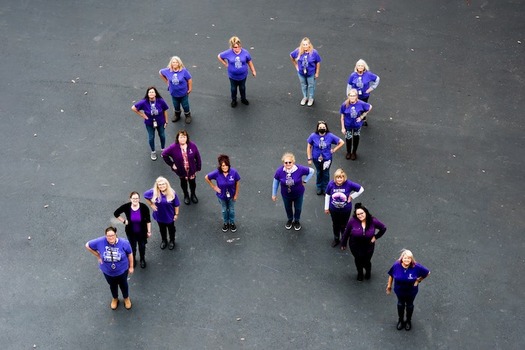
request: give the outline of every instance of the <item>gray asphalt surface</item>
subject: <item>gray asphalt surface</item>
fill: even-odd
[[[421,1],[189,1],[2,1],[0,6],[2,154],[0,184],[3,195],[0,232],[0,348],[5,349],[437,349],[524,349],[524,256],[524,91],[525,5],[523,1]],[[158,175],[167,176],[178,191],[178,181],[161,160],[151,162],[144,125],[130,109],[150,84],[159,87],[171,107],[171,102],[158,73],[172,55],[179,55],[193,76],[194,89],[190,97],[194,121],[187,129],[203,155],[203,170],[198,179],[199,204],[181,207],[176,251],[161,250],[157,224],[147,250],[148,268],[138,269],[129,281],[133,310],[109,310],[110,291],[93,257],[84,248],[85,241],[102,235],[116,208],[127,200],[129,192],[149,190]],[[326,120],[334,133],[339,129],[338,109],[344,98],[347,78],[358,58],[364,58],[382,82],[369,101],[375,107],[363,132],[357,162],[346,161],[342,151],[336,154],[332,170],[343,166],[352,180],[363,185],[366,192],[359,198],[389,229],[375,249],[372,280],[357,283],[351,253],[331,248],[331,220],[323,211],[323,199],[315,195],[314,180],[307,184],[301,232],[286,231],[283,203],[270,201],[272,177],[284,151],[294,151],[298,163],[306,164],[306,139],[320,119]],[[385,296],[386,272],[404,247],[432,272],[420,287],[411,332],[396,331],[396,296]],[[203,177],[215,167],[217,154],[228,153],[242,178],[237,210],[239,230],[234,234],[221,232],[220,207]],[[232,35],[238,35],[253,57],[258,76],[247,78],[248,106],[229,107],[229,82],[216,57]],[[314,107],[300,107],[300,85],[287,55],[308,35],[323,58]],[[169,123],[168,140],[184,125]]]

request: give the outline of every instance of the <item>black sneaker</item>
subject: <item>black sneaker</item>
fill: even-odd
[[[232,100],[231,103],[231,107],[234,108],[237,106],[237,101],[236,100]]]
[[[170,241],[168,245],[168,249],[171,250],[173,250],[175,247],[175,241]]]
[[[249,101],[246,99],[241,99],[241,103],[245,105],[249,105]]]
[[[167,241],[163,240],[160,245],[161,250],[162,249],[165,249],[167,246]]]
[[[285,223],[285,227],[288,231],[289,230],[292,228],[292,220],[288,220],[286,224]]]
[[[229,229],[229,225],[228,223],[224,223],[222,229],[223,232],[227,232]]]
[[[231,232],[235,232],[237,231],[237,227],[236,227],[235,223],[231,223],[230,226],[230,228]]]
[[[299,231],[302,227],[299,221],[296,221],[293,223],[293,227],[295,231]]]

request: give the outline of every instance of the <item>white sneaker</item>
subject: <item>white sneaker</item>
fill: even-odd
[[[157,156],[156,151],[152,151],[151,154],[151,160],[155,161],[156,159],[157,161]]]
[[[307,103],[308,100],[305,96],[301,101],[300,103],[302,107],[303,106]]]
[[[307,106],[312,106],[314,104],[314,100],[313,98],[309,98],[308,101]]]

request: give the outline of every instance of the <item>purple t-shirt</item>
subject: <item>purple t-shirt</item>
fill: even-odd
[[[297,48],[289,54],[298,64],[298,73],[303,76],[309,77],[315,74],[316,70],[317,63],[321,63],[321,57],[315,49],[310,53],[304,53],[297,60],[299,53],[299,48]]]
[[[361,189],[361,185],[347,180],[339,186],[334,181],[330,181],[327,186],[325,193],[330,196],[329,207],[330,211],[344,212],[348,212],[352,210],[352,202],[348,202],[349,197],[352,192],[357,192]]]
[[[347,242],[350,247],[351,251],[354,256],[364,256],[368,255],[374,251],[375,243],[370,242],[374,236],[377,240],[382,237],[386,231],[386,226],[373,216],[369,228],[363,229],[361,221],[354,217],[352,217],[348,222],[342,238],[342,246],[346,246]]]
[[[332,159],[331,144],[336,145],[340,142],[340,138],[331,133],[328,133],[323,136],[316,133],[312,133],[307,140],[308,144],[312,146],[312,160],[318,160],[319,156],[322,155],[323,161]]]
[[[129,222],[132,226],[132,232],[137,234],[141,233],[141,218],[140,207],[136,210],[130,209],[130,218]]]
[[[246,79],[248,74],[248,67],[247,63],[252,60],[252,59],[248,51],[241,47],[241,51],[238,55],[234,53],[233,49],[229,49],[219,54],[220,58],[228,62],[228,76],[232,79],[238,81]]]
[[[421,277],[425,278],[430,272],[427,268],[417,262],[414,267],[410,267],[406,269],[402,266],[401,262],[398,259],[393,265],[387,273],[394,278],[394,290],[396,295],[409,296],[415,296],[418,291],[418,286],[413,286],[417,278]]]
[[[359,100],[354,104],[349,104],[347,107],[345,103],[343,103],[340,108],[340,113],[344,115],[344,124],[346,129],[357,129],[361,127],[364,121],[356,122],[357,118],[361,116],[364,113],[370,110],[370,104],[364,102]]]
[[[134,105],[137,110],[142,110],[146,115],[149,119],[144,121],[145,125],[153,126],[153,120],[155,119],[159,125],[166,123],[165,119],[164,112],[170,108],[162,98],[156,98],[154,102],[150,101],[147,99],[143,99]]]
[[[188,94],[188,80],[192,79],[192,78],[188,70],[185,68],[179,71],[172,71],[168,68],[164,68],[159,71],[160,75],[161,74],[168,80],[169,84],[168,89],[171,95],[175,97],[182,97]]]
[[[170,224],[174,222],[175,208],[180,206],[180,202],[176,193],[175,192],[175,196],[172,201],[168,201],[165,195],[161,194],[161,198],[157,198],[157,202],[155,203],[157,207],[157,211],[153,211],[153,217],[157,222],[165,224]],[[150,200],[153,198],[153,188],[144,193],[143,198]]]
[[[105,274],[111,276],[119,276],[126,272],[129,268],[128,254],[132,254],[131,244],[127,240],[119,237],[117,241],[114,245],[109,244],[105,236],[88,241],[88,246],[99,253],[103,262],[99,266],[100,270]],[[116,268],[112,268],[113,265]]]
[[[291,173],[287,173],[284,169],[284,167],[279,167],[275,173],[274,177],[279,183],[281,187],[281,196],[288,198],[297,198],[303,195],[305,191],[305,188],[302,179],[303,176],[308,176],[311,168],[304,166],[296,164],[297,169]]]
[[[209,180],[216,180],[217,185],[220,189],[222,193],[216,193],[217,197],[222,200],[228,200],[232,199],[235,195],[236,191],[236,183],[241,179],[239,174],[235,169],[230,167],[228,174],[225,176],[222,172],[217,169],[211,172],[207,175]]]
[[[357,89],[359,98],[366,98],[370,96],[366,91],[370,86],[370,82],[377,80],[378,76],[373,73],[369,71],[365,71],[361,76],[356,72],[351,73],[348,80],[348,83],[352,88]]]

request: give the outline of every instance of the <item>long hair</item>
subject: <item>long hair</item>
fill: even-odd
[[[362,64],[364,66],[364,70],[363,73],[367,71],[369,71],[369,67],[365,60],[361,59],[359,59],[356,63],[354,70],[354,72],[358,72],[357,70],[357,66],[358,64]]]
[[[315,133],[319,134],[319,125],[323,124],[324,126],[325,124],[326,130],[326,134],[328,134],[330,132],[328,126],[328,124],[324,121],[321,120],[317,122],[317,124],[316,128]]]
[[[350,94],[354,93],[357,97],[358,92],[357,89],[353,88],[349,90],[347,97],[344,103],[347,108],[350,104]]]
[[[305,53],[305,49],[303,48],[302,44],[304,41],[308,42],[309,46],[308,50],[309,50],[310,54],[314,49],[314,48],[309,38],[308,37],[304,37],[301,41],[298,48],[298,55],[296,59],[297,62],[300,58],[300,56],[304,54]]]
[[[177,62],[179,66],[179,70],[181,70],[185,67],[180,57],[176,56],[172,56],[168,64],[167,68],[169,68],[169,70],[173,72],[174,71],[172,67],[172,62],[175,61]]]
[[[155,86],[151,86],[147,88],[146,91],[144,98],[145,100],[149,100],[149,98],[148,94],[149,90],[153,89],[155,92],[156,96],[155,98],[161,99],[162,98]]]
[[[356,203],[353,217],[358,220],[356,212],[359,208],[360,209],[364,211],[366,216],[365,221],[365,230],[369,229],[372,222],[373,217],[365,206],[360,203]]]
[[[159,203],[161,200],[162,194],[158,187],[158,183],[162,182],[166,183],[166,193],[165,195],[168,202],[170,202],[174,200],[175,196],[175,192],[167,179],[161,176],[157,178],[153,187],[153,196],[151,200],[151,201],[155,203]]]
[[[222,172],[222,168],[221,167],[223,163],[228,166],[228,170],[231,168],[229,156],[224,154],[220,154],[218,157],[218,171],[221,172]]]

